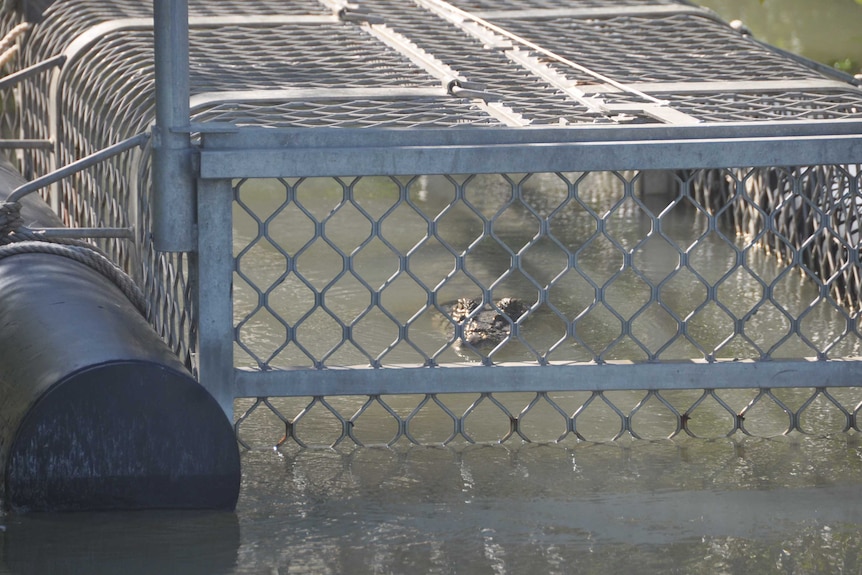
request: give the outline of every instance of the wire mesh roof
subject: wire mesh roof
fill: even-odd
[[[862,118],[862,94],[851,78],[815,66],[764,45],[719,20],[713,13],[679,0],[510,0],[502,1],[470,0],[365,0],[349,6],[332,0],[217,2],[190,1],[191,80],[195,120],[215,119],[246,125],[286,127],[480,127],[647,123],[660,124],[728,123],[767,120],[837,120]],[[87,115],[88,102],[99,102],[120,92],[137,101],[153,99],[151,4],[133,1],[61,0],[48,7],[25,57],[31,63],[63,52],[69,56],[68,70],[87,69],[87,75],[65,73],[66,87]],[[138,105],[125,123],[136,128],[152,121],[152,106]],[[86,44],[75,40],[99,24],[101,33]]]

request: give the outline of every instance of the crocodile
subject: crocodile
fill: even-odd
[[[460,298],[452,307],[450,313],[453,320],[463,326],[464,342],[474,346],[495,346],[509,336],[511,329],[510,320],[514,324],[529,308],[520,300],[516,298],[505,297],[496,302],[496,308],[486,303],[482,310],[470,317],[479,306],[480,302],[472,298]]]

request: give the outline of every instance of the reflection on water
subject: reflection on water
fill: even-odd
[[[582,443],[564,445],[480,446],[440,448],[254,451],[243,453],[244,479],[234,525],[223,514],[159,513],[7,517],[0,573],[231,573],[242,574],[333,573],[607,573],[636,571],[640,573],[856,573],[862,544],[862,501],[858,496],[862,451],[857,435],[840,435],[829,438],[804,437],[705,441]]]
[[[247,479],[245,506],[260,507],[251,526],[258,540],[273,538],[288,544],[258,555],[259,565],[279,567],[282,572],[355,573],[592,573],[625,572],[635,567],[644,573],[693,572],[763,573],[828,572],[829,565],[852,567],[862,535],[858,525],[862,503],[854,494],[853,476],[860,469],[859,446],[845,437],[838,440],[760,440],[703,442],[586,444],[577,446],[471,447],[460,450],[421,448],[398,450],[367,449],[345,452],[311,451],[246,454],[246,463],[266,472]],[[267,502],[277,498],[282,520],[273,524]],[[824,466],[841,461],[844,465],[833,475],[823,473]]]

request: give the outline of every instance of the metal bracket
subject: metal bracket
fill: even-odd
[[[13,86],[23,80],[53,68],[61,68],[65,63],[67,59],[65,55],[60,55],[48,59],[36,64],[23,69],[19,71],[8,75],[0,79],[0,90]]]
[[[445,86],[447,93],[453,96],[461,98],[471,98],[480,99],[484,101],[498,101],[503,99],[502,96],[485,90],[485,86],[481,83],[466,81],[458,79],[451,79]]]
[[[150,137],[148,133],[141,133],[83,158],[68,165],[20,186],[13,191],[7,198],[6,202],[17,202],[22,198],[49,185],[57,182],[68,176],[72,175],[132,148],[144,146]]]
[[[337,17],[342,21],[369,24],[382,24],[385,22],[384,18],[372,14],[365,8],[361,6],[353,4],[348,4],[337,11]]]

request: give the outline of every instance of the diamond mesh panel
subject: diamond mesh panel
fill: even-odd
[[[561,17],[550,19],[506,19],[495,23],[572,61],[585,64],[591,69],[623,83],[648,82],[750,80],[816,78],[820,75],[783,56],[770,51],[723,24],[709,18],[686,13],[664,16],[622,16],[599,19],[576,19]]]
[[[862,202],[860,195],[860,166],[821,166],[807,168],[709,171],[698,174],[694,180],[695,198],[712,213],[736,230],[737,234],[759,244],[788,262],[797,262],[790,269],[798,271],[811,280],[821,293],[830,292],[837,303],[857,314],[860,308],[859,295],[862,291],[859,266],[854,262],[860,241],[859,225]],[[810,328],[807,335],[799,334],[808,342],[821,335]],[[819,356],[826,356],[828,347],[817,351]],[[810,310],[800,311],[806,316]]]
[[[801,91],[797,90],[703,94],[667,94],[662,96],[672,102],[673,107],[705,122],[722,121],[756,121],[817,120],[849,119],[862,117],[862,93],[857,89],[849,89],[844,91],[838,90]]]
[[[323,101],[294,101],[271,104],[264,108],[255,103],[229,103],[212,106],[194,115],[197,121],[231,122],[241,125],[276,127],[370,127],[383,128],[458,127],[482,125],[503,125],[467,100],[457,100],[438,98],[417,98],[409,101],[338,99]]]
[[[502,53],[486,49],[481,41],[470,37],[420,7],[390,0],[370,0],[363,3],[373,14],[384,14],[386,26],[407,37],[421,49],[431,54],[469,81],[483,85],[488,92],[502,96],[502,101],[516,112],[537,124],[558,123],[564,117],[568,123],[591,123],[605,118],[600,114],[592,113],[583,105],[573,101],[528,71],[513,66],[510,60]],[[585,74],[570,75],[570,79],[584,81],[593,77]]]
[[[827,391],[807,388],[777,390],[606,392],[516,394],[508,393],[486,394],[390,396],[315,398],[310,397],[242,399],[237,401],[237,437],[245,449],[308,447],[334,447],[340,444],[381,445],[440,444],[454,446],[476,443],[560,442],[565,445],[585,441],[606,441],[629,437],[651,440],[686,437],[710,439],[734,436],[772,437],[797,432],[814,435],[860,431],[857,417],[862,396],[860,388],[838,388]]]
[[[323,87],[335,90],[351,87],[386,87],[439,86],[439,82],[424,73],[403,56],[388,48],[356,26],[348,24],[296,24],[268,28],[231,26],[193,31],[190,42],[193,89],[196,93],[231,89],[269,89],[281,87]],[[274,54],[284,54],[279,58],[274,58]]]
[[[815,355],[821,359],[859,355],[858,301],[846,296],[846,285],[858,280],[858,266],[848,250],[858,242],[858,228],[849,224],[861,204],[858,167],[694,171],[673,175],[671,199],[642,196],[637,173],[586,173],[495,176],[241,181],[236,184],[235,293],[237,365],[263,370],[339,366],[358,361],[381,367],[453,362],[532,361],[538,365],[559,360],[575,363],[631,359],[648,362],[694,358],[767,360]],[[792,389],[546,393],[497,393],[401,396],[265,398],[238,401],[237,433],[245,448],[259,448],[260,437],[271,437],[268,446],[334,446],[345,441],[362,445],[605,440],[688,436],[706,438],[740,435],[823,434],[857,430],[862,397],[860,389]],[[495,301],[512,296],[524,298],[530,310],[506,324],[500,345],[474,345],[451,307],[456,297],[482,298],[485,292]],[[778,252],[784,265],[761,248]],[[830,269],[817,268],[817,262],[832,262]]]
[[[789,171],[725,172],[724,195],[705,197],[703,182],[712,177],[711,194],[717,194],[716,177],[702,171],[675,176],[672,186],[677,190],[668,204],[645,199],[637,193],[639,175],[612,173],[554,175],[333,179],[263,182],[244,180],[236,187],[238,224],[244,231],[237,242],[236,325],[239,365],[265,369],[354,365],[435,365],[451,362],[603,362],[612,360],[757,359],[858,356],[857,303],[848,292],[858,293],[858,266],[851,253],[857,243],[856,212],[860,203],[858,169],[812,168]],[[500,318],[495,326],[473,327],[491,334],[489,341],[477,339],[456,311],[458,298],[472,298],[491,306]],[[528,310],[512,318],[499,301],[507,297],[521,298]],[[796,265],[782,266],[763,255],[762,244]],[[725,214],[739,214],[735,221],[739,236],[721,222]],[[679,229],[682,218],[692,221],[690,227]]]

